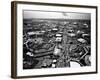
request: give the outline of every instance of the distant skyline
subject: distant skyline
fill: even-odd
[[[74,13],[70,12],[54,12],[40,11],[33,11],[29,10],[31,11],[27,10],[24,10],[23,13],[23,18],[26,19],[38,18],[49,19],[84,19],[82,20],[86,19],[84,20],[90,20],[91,18],[91,14],[89,13],[76,13],[72,12]]]

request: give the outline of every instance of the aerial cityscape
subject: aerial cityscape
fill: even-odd
[[[89,19],[76,19],[76,16],[74,19],[60,18],[51,18],[48,16],[49,18],[29,18],[23,18],[23,69],[35,69],[48,68],[52,68],[73,67],[80,67],[91,66],[91,20]],[[65,16],[67,15],[63,14],[61,15]],[[86,15],[88,14],[83,13]]]

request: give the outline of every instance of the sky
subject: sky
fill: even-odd
[[[39,18],[48,19],[81,19],[90,20],[91,16],[91,14],[89,13],[78,13],[72,12],[74,13],[70,12],[57,12],[43,11],[33,11],[29,10],[25,10],[24,9],[23,14],[24,19]]]

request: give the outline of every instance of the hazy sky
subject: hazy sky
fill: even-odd
[[[90,20],[91,16],[89,13],[77,13],[63,12],[54,12],[40,11],[30,11],[26,10],[28,11],[23,11],[23,15],[24,19],[36,18],[40,18],[49,19],[47,18],[54,19],[52,18],[59,19],[63,19],[61,18],[68,19],[85,19]]]

